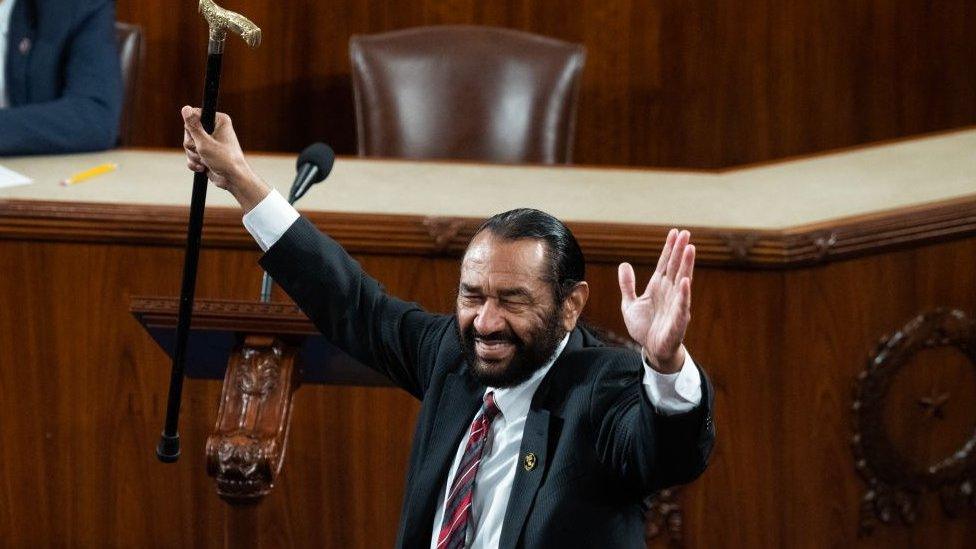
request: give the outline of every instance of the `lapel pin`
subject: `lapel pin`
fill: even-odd
[[[21,55],[26,55],[30,51],[31,47],[31,40],[26,37],[19,42],[18,49]]]
[[[537,463],[537,458],[535,454],[531,452],[527,452],[524,457],[523,462],[524,469],[527,471],[532,471],[535,467]]]

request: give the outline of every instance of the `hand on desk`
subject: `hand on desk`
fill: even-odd
[[[186,106],[180,111],[184,122],[184,137],[183,144],[187,158],[187,166],[194,172],[207,172],[208,179],[219,187],[230,192],[246,212],[253,208],[270,192],[270,188],[256,175],[246,161],[229,116],[223,113],[216,112],[214,134],[207,134],[202,126],[200,109]]]
[[[655,270],[642,294],[638,296],[635,290],[635,275],[633,267],[628,263],[622,263],[617,270],[622,299],[621,309],[630,337],[642,345],[642,349],[649,364],[661,373],[674,373],[680,371],[684,363],[686,352],[682,343],[690,319],[691,281],[694,267],[695,247],[690,242],[690,232],[672,229],[669,233]]]

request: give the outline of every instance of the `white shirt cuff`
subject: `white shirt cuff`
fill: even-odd
[[[265,198],[243,216],[243,225],[265,253],[271,248],[300,216],[298,212],[273,188]]]
[[[649,366],[641,353],[645,371],[643,381],[644,388],[651,403],[658,412],[664,415],[672,415],[689,411],[693,409],[700,404],[702,396],[700,372],[690,355],[686,350],[684,363],[678,372],[671,374],[660,373]]]

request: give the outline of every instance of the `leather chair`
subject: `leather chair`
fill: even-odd
[[[571,159],[581,73],[585,59],[585,47],[515,30],[473,26],[439,26],[415,28],[373,35],[354,35],[350,40],[350,48],[359,155],[432,159],[463,159],[511,163],[569,163]]]
[[[119,145],[127,145],[131,139],[136,86],[144,61],[143,32],[140,26],[120,22],[116,22],[115,27],[116,36],[120,58],[123,88],[123,104],[120,121],[119,140]]]

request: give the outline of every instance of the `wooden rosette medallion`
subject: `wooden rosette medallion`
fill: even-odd
[[[858,376],[853,406],[855,430],[852,441],[856,469],[868,486],[861,501],[860,530],[862,536],[871,533],[879,522],[890,523],[897,519],[909,526],[920,517],[921,499],[925,493],[936,492],[944,512],[951,518],[976,505],[976,331],[976,323],[961,310],[937,309],[917,316],[900,330],[882,340],[870,358],[866,369]]]

